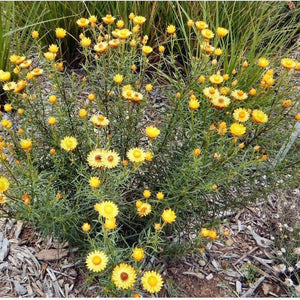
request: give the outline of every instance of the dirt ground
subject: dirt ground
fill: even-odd
[[[252,206],[247,207],[222,220],[218,238],[212,242],[207,243],[205,248],[197,249],[192,253],[161,265],[165,282],[164,289],[157,295],[161,297],[285,297],[300,296],[299,283],[300,272],[299,241],[299,232],[294,232],[299,224],[299,190],[285,192],[278,192]],[[76,258],[77,248],[70,249],[65,245],[59,245],[50,236],[43,240],[39,233],[18,221],[0,219],[0,297],[97,297],[101,296],[101,287],[99,283],[87,284],[85,280],[85,271],[84,263]],[[229,236],[223,236],[224,231],[229,231]],[[2,253],[6,257],[1,261]],[[9,244],[5,252],[5,244]],[[141,290],[140,294],[147,296]]]

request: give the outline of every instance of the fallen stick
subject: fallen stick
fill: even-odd
[[[253,252],[257,250],[258,248],[259,247],[255,247],[241,257],[235,262],[232,264],[235,265],[241,261]]]
[[[248,297],[252,296],[255,291],[259,286],[265,279],[265,276],[263,276],[254,283],[253,287],[251,287],[241,296],[242,298],[247,297]]]

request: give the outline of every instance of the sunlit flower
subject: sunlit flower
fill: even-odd
[[[212,105],[216,108],[219,109],[224,109],[229,106],[230,102],[230,99],[227,97],[222,95],[218,95],[218,96],[213,97],[211,100]]]
[[[295,67],[295,61],[294,61],[291,59],[287,58],[283,58],[281,61],[281,63],[282,67],[283,67],[287,69],[291,69]]]
[[[119,29],[123,28],[125,24],[123,20],[118,20],[116,24],[116,25]]]
[[[196,27],[198,30],[202,30],[208,27],[207,23],[203,21],[196,21],[195,23]]]
[[[154,139],[159,136],[160,132],[160,130],[156,127],[152,126],[148,126],[147,128],[146,126],[146,131],[145,129],[147,137],[151,139]]]
[[[168,209],[164,210],[162,214],[162,218],[165,223],[167,223],[171,224],[171,223],[175,222],[176,216],[175,212],[171,209]]]
[[[148,90],[148,92],[152,91],[153,87],[152,84],[147,84],[145,88],[147,92]]]
[[[249,95],[254,96],[255,96],[257,91],[255,90],[257,89],[251,88],[249,92]]]
[[[268,121],[268,117],[263,111],[256,109],[254,110],[253,110],[252,114],[252,118],[254,122],[259,123],[266,123]]]
[[[3,193],[7,191],[10,185],[10,184],[7,178],[3,176],[1,176],[0,179],[0,193]]]
[[[0,70],[0,81],[9,81],[11,77],[11,76],[10,72],[5,72],[2,70]]]
[[[97,21],[97,17],[94,15],[92,15],[88,18],[90,19],[88,19],[92,26],[94,26]]]
[[[161,275],[158,273],[154,271],[148,271],[147,270],[141,279],[143,287],[145,290],[151,293],[155,293],[160,291],[163,285],[163,281]]]
[[[233,136],[240,137],[246,132],[246,127],[243,125],[238,123],[234,123],[230,126],[230,130]]]
[[[220,75],[216,74],[211,76],[210,75],[209,79],[211,83],[216,84],[221,84],[223,81],[223,77]]]
[[[223,52],[221,48],[216,48],[218,49],[215,49],[214,53],[217,57],[218,56],[222,55]]]
[[[53,126],[54,125],[56,124],[56,118],[52,116],[53,117],[49,117],[48,120],[48,124]]]
[[[143,46],[142,48],[143,54],[144,52],[147,56],[148,55],[153,51],[152,47],[148,46]]]
[[[148,150],[145,154],[145,160],[148,161],[152,161],[153,157],[153,153],[152,152]]]
[[[133,19],[133,23],[137,25],[142,25],[146,20],[146,18],[142,16],[135,16]]]
[[[159,200],[163,200],[164,198],[164,194],[162,192],[158,192],[156,195],[156,198]]]
[[[158,49],[160,53],[163,53],[165,51],[165,47],[161,45],[160,45]]]
[[[57,45],[53,44],[52,44],[48,47],[48,51],[52,53],[57,53],[59,49]]]
[[[218,27],[217,30],[217,35],[220,37],[225,37],[228,33],[229,31],[226,29],[222,27]]]
[[[149,190],[145,190],[143,191],[143,195],[146,199],[150,198],[151,195],[151,191]]]
[[[91,228],[91,225],[88,223],[84,223],[81,228],[83,228],[81,229],[85,232],[89,232]]]
[[[282,106],[285,108],[289,108],[290,107],[292,102],[291,101],[290,99],[286,99],[288,100],[283,100],[282,102]]]
[[[57,54],[56,53],[46,52],[45,51],[44,56],[45,58],[50,61],[54,60]]]
[[[241,90],[236,90],[232,91],[231,95],[235,100],[240,101],[247,99],[248,97],[247,93],[246,93]]]
[[[65,37],[67,32],[66,31],[65,29],[61,28],[56,28],[55,33],[57,38],[61,39]]]
[[[249,118],[249,114],[246,109],[242,108],[239,108],[234,110],[233,116],[236,121],[242,122],[246,122]]]
[[[129,38],[132,33],[132,32],[127,29],[122,29],[118,31],[117,36],[121,39],[125,39]]]
[[[201,30],[201,34],[204,38],[208,39],[212,39],[214,36],[213,32],[211,30],[207,29],[203,29]]]
[[[109,41],[109,46],[112,48],[118,48],[120,44],[120,40],[118,39],[114,39]]]
[[[99,42],[101,43],[97,43],[94,47],[94,50],[98,53],[102,53],[106,52],[109,48],[109,46],[107,42]]]
[[[20,144],[22,149],[26,151],[27,152],[31,151],[32,145],[32,141],[29,139],[21,139]]]
[[[167,33],[170,34],[174,34],[176,30],[176,27],[173,25],[169,25],[167,28]]]
[[[4,109],[6,112],[10,112],[12,109],[13,108],[11,104],[8,103],[4,105]]]
[[[109,124],[109,120],[104,116],[102,115],[93,115],[90,120],[94,125],[95,126],[99,128],[101,128],[105,127]]]
[[[31,34],[32,38],[37,39],[39,36],[39,32],[35,30],[31,32],[33,33]]]
[[[87,158],[88,162],[89,165],[94,168],[100,168],[104,166],[103,160],[107,153],[105,150],[101,149],[97,149],[90,152]]]
[[[194,23],[194,21],[190,19],[190,20],[187,21],[188,28],[189,27],[193,27]]]
[[[133,162],[136,163],[143,162],[145,159],[145,153],[142,149],[138,148],[133,148],[129,150],[128,149],[127,155],[128,159]]]
[[[123,75],[119,74],[116,74],[113,78],[116,83],[119,84],[123,82],[123,77],[124,79]]]
[[[94,188],[98,188],[100,186],[101,182],[99,178],[97,177],[92,177],[89,179],[89,183],[90,187]]]
[[[78,26],[83,28],[88,27],[89,23],[89,20],[85,18],[80,18],[80,19],[76,21],[76,22]]]
[[[136,280],[136,272],[133,267],[127,264],[123,263],[121,263],[121,264],[115,267],[112,273],[112,280],[113,282],[117,287],[125,290],[132,287],[134,284]]]
[[[218,90],[212,87],[206,87],[208,88],[204,88],[203,91],[204,95],[209,99],[212,99],[214,97],[219,95],[219,94]]]
[[[117,227],[116,220],[115,218],[106,218],[105,220],[104,227],[108,230],[112,230],[116,228]]]
[[[101,251],[96,250],[90,253],[89,253],[86,259],[86,264],[88,269],[94,272],[99,272],[103,271],[106,267],[107,266],[108,258],[106,254],[102,251]]]
[[[118,214],[119,210],[117,205],[111,201],[103,201],[105,202],[98,203],[97,210],[95,206],[95,208],[99,213],[102,217],[107,218],[115,218]]]
[[[258,65],[263,68],[266,68],[269,64],[269,60],[268,60],[265,58],[260,58],[258,61]]]
[[[114,23],[114,22],[116,18],[111,16],[112,15],[108,14],[106,16],[102,18],[102,19],[104,23],[109,25]]]
[[[66,137],[62,140],[61,141],[61,148],[62,148],[67,151],[72,151],[77,147],[78,143],[76,139],[76,138],[68,136]]]
[[[86,48],[90,46],[91,42],[91,39],[87,37],[85,37],[81,39],[80,43],[83,47],[87,47]]]
[[[102,163],[103,161],[103,166],[109,169],[111,168],[115,168],[119,163],[120,161],[120,157],[118,153],[114,151],[106,151],[104,157],[103,155]]]
[[[150,204],[148,203],[142,203],[142,205],[137,208],[137,211],[140,217],[142,217],[146,216],[151,212],[152,208]]]
[[[190,99],[189,104],[190,109],[195,110],[199,108],[200,104],[198,100],[196,99]]]
[[[143,249],[141,248],[135,247],[137,248],[134,248],[132,256],[135,261],[140,261],[144,259],[145,255],[145,253]]]

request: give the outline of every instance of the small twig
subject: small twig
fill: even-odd
[[[255,247],[241,257],[236,261],[232,264],[235,265],[241,261],[253,252],[257,250],[258,248],[259,247]]]

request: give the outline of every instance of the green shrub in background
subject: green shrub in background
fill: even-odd
[[[297,89],[293,88],[292,81],[300,63],[280,54],[255,48],[265,43],[254,22],[252,43],[237,44],[241,39],[234,39],[236,28],[222,26],[192,18],[181,8],[170,3],[173,12],[180,8],[180,14],[172,15],[180,26],[169,23],[153,38],[154,44],[148,44],[152,37],[144,34],[147,18],[132,13],[126,21],[114,15],[91,16],[87,19],[77,15],[75,33],[62,27],[48,27],[51,44],[42,45],[42,32],[32,32],[32,43],[36,50],[31,60],[17,52],[12,52],[10,63],[16,77],[14,82],[0,75],[9,98],[1,122],[1,160],[3,172],[0,178],[1,208],[4,213],[31,222],[44,232],[76,244],[86,255],[86,264],[92,278],[100,276],[103,294],[131,296],[142,288],[151,293],[159,292],[164,282],[159,270],[149,270],[149,259],[169,258],[186,251],[191,251],[218,237],[218,217],[223,213],[241,206],[262,195],[277,184],[276,177],[295,173],[297,164],[296,145],[291,148],[289,157],[274,168],[272,164],[282,143],[288,140],[296,122],[300,117],[297,113]],[[81,73],[69,72],[63,59],[64,40],[73,36],[83,58]],[[296,31],[292,31],[291,36],[279,43],[282,47]],[[163,97],[163,103],[157,106],[158,96]],[[292,22],[290,28],[296,28]]]

